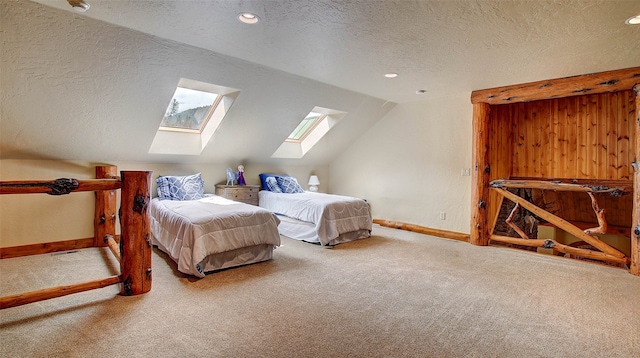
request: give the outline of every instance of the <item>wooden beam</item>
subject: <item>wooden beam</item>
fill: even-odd
[[[607,225],[607,229],[606,234],[629,237],[631,235],[631,231],[630,227],[617,226],[611,225]],[[579,228],[583,231],[592,227],[594,223],[590,222],[580,222],[576,221],[566,220],[566,221]],[[539,226],[558,227],[551,223],[545,222],[547,223],[539,223]]]
[[[94,246],[99,247],[108,246],[104,239],[106,236],[115,236],[116,232],[116,211],[117,213],[116,194],[116,190],[101,190],[95,192],[94,234]],[[117,179],[117,166],[96,166],[96,179]]]
[[[605,261],[618,263],[628,265],[629,263],[629,258],[626,257],[622,258],[612,256],[605,253],[586,249],[578,248],[558,243],[554,241],[555,245],[553,249],[557,251],[587,258],[601,261]]]
[[[499,235],[491,235],[491,240],[504,243],[519,245],[533,247],[539,247],[550,248],[549,244],[552,240],[534,239],[529,239],[517,238]]]
[[[104,190],[113,190],[121,188],[122,185],[119,179],[91,179],[81,180],[69,178],[61,178],[53,180],[45,181],[35,180],[13,181],[4,181],[0,182],[0,194],[20,194],[43,193],[51,195],[64,195],[73,192]]]
[[[469,242],[475,245],[486,246],[489,242],[489,227],[487,211],[488,210],[489,192],[488,186],[490,178],[490,168],[488,146],[489,148],[489,132],[490,106],[485,103],[473,104],[473,124],[472,163],[474,170],[472,177],[471,206],[471,220],[470,237]]]
[[[559,252],[566,253],[600,261],[605,261],[623,264],[629,264],[629,258],[618,258],[601,252],[585,249],[572,247],[567,245],[561,244],[554,240],[546,239],[525,239],[509,237],[497,235],[492,235],[491,240],[504,243],[532,247],[538,247],[554,249]]]
[[[566,191],[592,193],[607,194],[614,196],[620,196],[632,193],[633,189],[631,186],[623,186],[625,185],[614,186],[596,185],[580,184],[562,183],[550,181],[538,180],[511,180],[502,179],[491,181],[490,186],[498,188],[527,188],[545,190]]]
[[[589,192],[587,193],[592,201],[592,207],[596,215],[599,227],[589,228],[584,230],[584,233],[588,235],[601,234],[606,234],[608,226],[605,217],[605,209],[600,208],[595,197],[593,193]]]
[[[113,236],[109,235],[107,236],[106,236],[104,240],[111,251],[114,255],[118,262],[121,262],[121,256],[120,252],[119,243],[115,240]]]
[[[136,295],[146,293],[151,289],[152,269],[151,261],[152,245],[150,235],[150,221],[148,210],[150,200],[151,178],[152,171],[122,171],[121,175],[123,183],[121,194],[121,228],[120,245],[122,286],[121,295]]]
[[[64,251],[71,251],[86,248],[94,247],[94,238],[86,238],[84,239],[69,240],[63,241],[17,246],[0,248],[0,259],[50,253]]]
[[[34,291],[2,297],[0,299],[0,309],[10,308],[31,303],[81,292],[105,287],[116,284],[120,282],[120,276],[112,276],[107,278],[90,281],[82,283],[61,286]]]
[[[517,225],[513,223],[513,220],[520,207],[520,206],[517,202],[512,211],[508,217],[505,221],[511,228],[515,230],[522,239],[529,239],[528,235],[523,231]]]
[[[586,242],[605,253],[611,256],[621,258],[626,258],[626,255],[616,249],[594,237],[586,234],[581,230],[563,219],[544,210],[516,195],[503,189],[497,188],[493,188],[508,199],[519,204],[542,219],[547,221],[553,224],[572,235]]]
[[[628,180],[622,179],[617,180],[615,179],[607,179],[585,178],[561,178],[545,177],[543,178],[537,177],[513,176],[508,178],[511,180],[541,180],[549,182],[562,183],[583,185],[592,186],[622,187],[629,188],[629,192],[632,192],[633,188],[633,179]]]
[[[633,176],[634,188],[632,218],[632,226],[633,224],[631,239],[631,257],[630,272],[635,275],[640,275],[640,161],[640,81],[633,87],[635,95],[635,124],[636,128],[635,135],[635,156],[634,161],[632,164],[634,172]]]
[[[631,89],[635,85],[640,82],[640,66],[619,70],[562,78],[494,88],[474,91],[471,95],[471,104],[484,103],[494,105],[558,98],[618,91]]]
[[[400,222],[377,219],[373,219],[373,223],[383,226],[393,228],[414,232],[428,235],[451,239],[462,241],[469,241],[469,235],[462,233],[438,229]]]

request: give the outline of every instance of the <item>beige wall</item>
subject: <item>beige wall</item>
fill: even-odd
[[[3,137],[0,165],[0,180],[53,179],[61,177],[93,178],[95,164],[116,164],[120,170],[153,170],[155,175],[178,175],[202,172],[206,191],[213,192],[215,183],[224,182],[226,167],[236,168],[240,161],[261,150],[265,154],[245,163],[247,184],[257,184],[259,172],[286,173],[297,177],[305,189],[310,174],[319,175],[320,191],[363,197],[371,203],[374,217],[469,233],[470,177],[461,177],[461,170],[470,166],[471,140],[471,106],[468,92],[457,97],[396,105],[369,97],[183,45],[161,40],[62,11],[54,10],[29,2],[10,2],[11,14],[2,25],[11,44],[3,54],[3,91],[12,94],[2,107],[3,128],[19,127],[18,135]],[[208,79],[244,89],[226,126],[237,125],[237,132],[218,136],[220,147],[210,148],[213,160],[185,156],[183,163],[165,164],[173,159],[148,155],[148,147],[177,79],[182,76]],[[63,197],[52,197],[40,194],[0,196],[0,247],[84,238],[93,236],[93,193],[76,193]],[[302,160],[270,159],[271,151],[264,148],[276,148],[296,123],[283,123],[280,118],[299,118],[298,114],[288,116],[295,106],[306,108],[307,104],[343,109],[349,113],[324,140]],[[65,37],[52,36],[51,25],[59,32],[94,39],[79,45]],[[329,164],[324,164],[336,148],[342,148],[343,139],[354,143]],[[52,160],[46,158],[81,158],[89,152],[91,160],[109,160],[104,163]],[[268,107],[275,100],[265,94],[264,87],[278,98],[292,98],[285,106]],[[65,133],[50,146],[43,146],[43,140]],[[222,144],[240,138],[247,140],[230,147]],[[268,138],[269,145],[252,143],[259,137]],[[46,152],[48,156],[31,154],[31,147]],[[13,152],[13,145],[28,148],[26,152]],[[437,217],[443,210],[447,216],[444,222]],[[48,108],[66,108],[61,114]],[[266,109],[271,109],[267,120],[263,118]],[[92,140],[95,131],[100,134],[99,140]],[[244,156],[237,147],[250,153]],[[87,121],[86,118],[109,120]]]
[[[89,192],[83,192],[60,196],[51,196],[44,194],[0,195],[0,247],[8,247],[85,238],[93,237],[94,194]],[[327,167],[289,166],[272,166],[247,163],[209,164],[170,164],[127,162],[95,163],[67,161],[39,160],[0,160],[0,181],[37,179],[48,180],[62,178],[90,179],[95,178],[95,165],[116,165],[119,170],[148,170],[153,171],[152,195],[155,195],[155,179],[160,175],[183,175],[202,172],[206,192],[213,193],[215,189],[215,184],[226,182],[226,167],[237,169],[237,164],[244,164],[247,184],[259,184],[258,174],[262,172],[284,173],[296,176],[303,188],[308,189],[307,181],[311,173],[317,174],[321,181],[320,190],[326,191],[328,172]]]
[[[398,221],[469,234],[471,176],[462,176],[462,169],[471,166],[471,133],[472,107],[469,99],[470,93],[465,93],[456,98],[447,98],[428,101],[399,104],[362,136],[341,156],[330,165],[331,182],[330,186],[332,193],[347,194],[364,198],[370,202],[374,218]],[[439,213],[446,212],[446,220],[440,220]]]

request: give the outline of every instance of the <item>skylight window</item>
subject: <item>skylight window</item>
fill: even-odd
[[[284,141],[276,151],[272,154],[272,158],[301,158],[313,148],[347,113],[331,109],[319,107],[314,107],[310,112]]]
[[[149,150],[150,154],[199,155],[210,141],[240,92],[240,90],[222,86],[189,79],[181,78],[165,112]]]
[[[315,127],[324,117],[325,115],[321,113],[313,112],[313,111],[308,114],[286,139],[286,141],[295,142],[299,142],[303,140]]]
[[[221,96],[217,94],[178,86],[160,124],[160,130],[179,131],[192,132],[201,133],[207,123],[214,112]]]

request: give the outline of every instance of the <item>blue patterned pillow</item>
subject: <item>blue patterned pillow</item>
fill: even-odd
[[[268,190],[272,192],[278,193],[282,193],[283,192],[277,182],[276,177],[270,176],[272,177],[267,177],[265,180],[266,185]]]
[[[276,177],[277,182],[281,189],[283,193],[302,193],[304,192],[303,188],[299,185],[295,177]]]
[[[156,179],[158,195],[159,199],[180,200],[198,200],[204,196],[204,183],[201,177],[201,173],[197,173],[189,176],[161,176]]]

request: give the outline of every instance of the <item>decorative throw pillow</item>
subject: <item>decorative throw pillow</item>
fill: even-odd
[[[156,181],[158,188],[158,196],[160,199],[179,200],[196,200],[201,199],[204,195],[204,183],[201,177],[201,173],[197,173],[189,176],[161,176],[156,179]]]
[[[295,177],[276,177],[277,182],[281,189],[283,193],[302,193],[304,192],[303,188],[299,185]]]
[[[279,176],[288,176],[286,175],[281,175],[265,173],[260,173],[259,176],[261,184],[263,190],[269,190],[268,186],[267,185],[266,180],[268,177],[272,177],[276,178]]]
[[[282,191],[276,179],[276,177],[272,176],[265,178],[265,182],[267,187],[266,189],[269,191],[277,193],[282,193]]]

